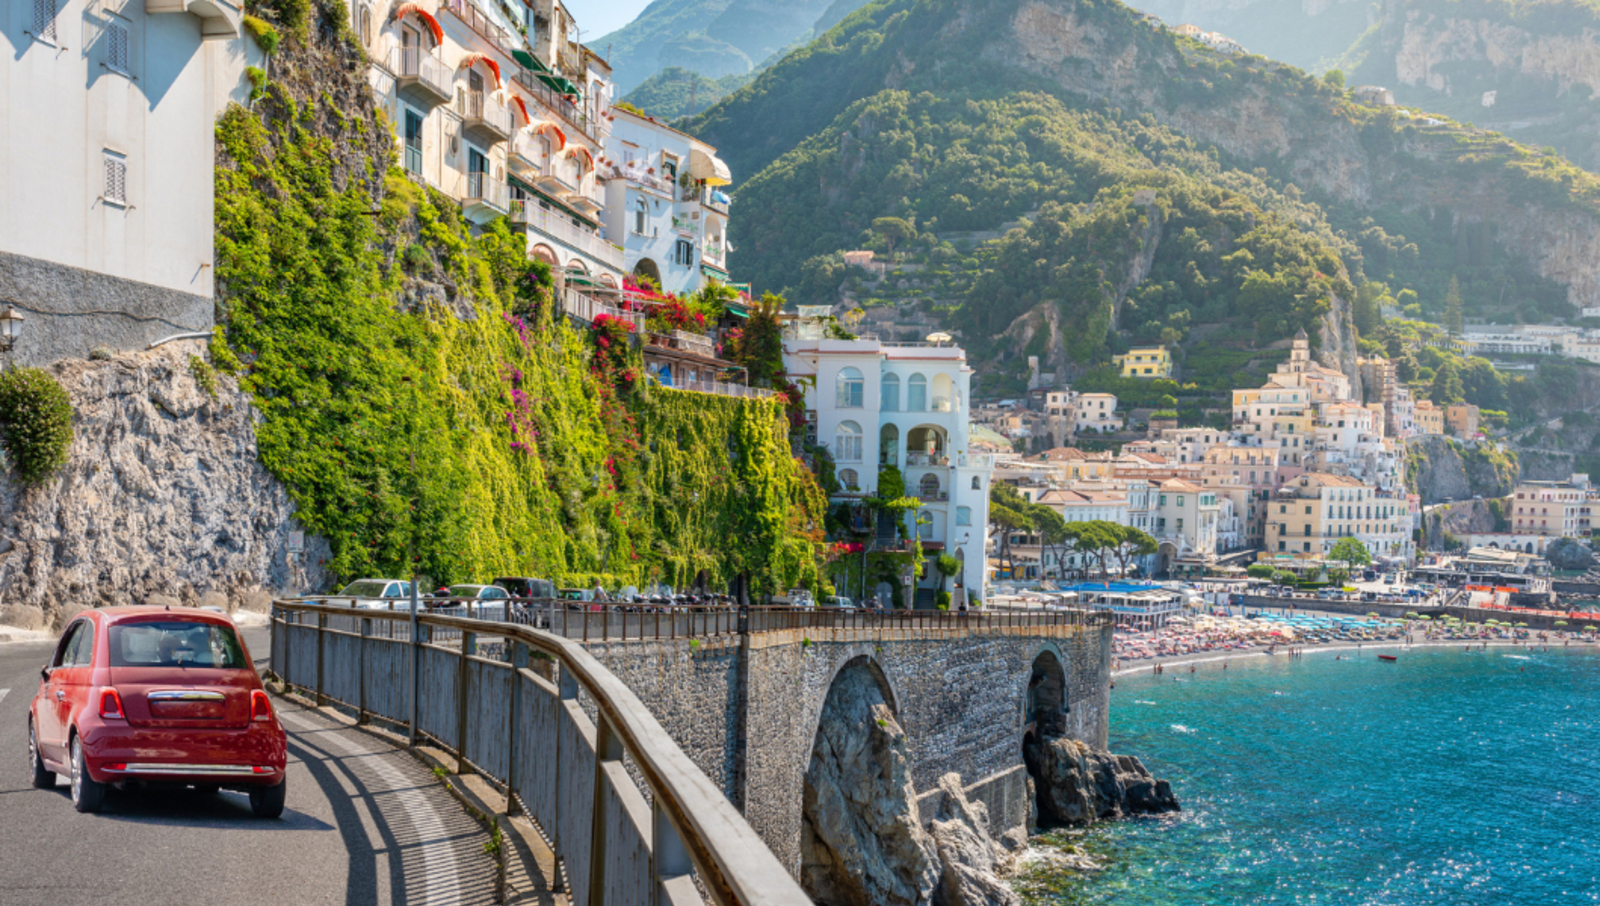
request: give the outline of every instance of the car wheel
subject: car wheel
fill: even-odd
[[[29,766],[32,776],[32,786],[37,789],[49,790],[55,788],[57,783],[57,777],[55,773],[44,765],[39,747],[36,734],[32,720],[30,718],[28,730],[28,748]]]
[[[253,813],[259,818],[274,819],[280,817],[284,810],[285,804],[287,781],[286,779],[275,786],[265,787],[252,787],[249,793],[250,802]]]
[[[76,810],[82,813],[94,813],[100,811],[105,794],[106,785],[93,780],[86,768],[81,740],[74,735],[71,742],[71,785],[72,799]]]

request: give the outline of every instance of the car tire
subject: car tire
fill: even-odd
[[[28,729],[29,755],[29,765],[32,777],[32,785],[35,789],[50,790],[55,788],[57,784],[57,774],[44,765],[33,722],[30,718]]]
[[[278,819],[284,810],[285,804],[287,783],[286,779],[273,787],[252,787],[249,796],[252,811],[256,817],[266,819]]]
[[[79,813],[95,813],[101,810],[107,785],[93,780],[87,771],[81,741],[74,733],[70,743],[71,757],[71,792],[74,806]]]

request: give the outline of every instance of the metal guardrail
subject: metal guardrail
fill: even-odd
[[[413,636],[410,612],[359,609],[276,600],[271,620],[272,671],[285,683],[313,694],[319,705],[333,701],[357,710],[359,721],[380,718],[406,728],[413,742],[428,738],[454,753],[462,771],[475,771],[505,789],[507,800],[537,822],[562,863],[560,879],[572,902],[601,906],[698,906],[702,901],[695,878],[718,906],[810,906],[810,900],[726,797],[674,742],[635,694],[576,642],[524,626],[428,614],[417,614]],[[505,638],[507,661],[477,656],[477,635],[486,633]],[[595,709],[592,722],[580,702],[580,692]],[[455,633],[457,643],[440,645],[440,634]]]
[[[402,79],[416,79],[424,83],[442,99],[449,99],[453,93],[453,78],[450,70],[443,61],[417,47],[392,48],[389,57],[389,68],[396,77]]]
[[[509,189],[504,181],[495,179],[489,173],[474,171],[459,176],[457,196],[463,203],[479,202],[501,212],[509,211]]]

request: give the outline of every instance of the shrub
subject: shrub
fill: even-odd
[[[951,604],[951,593],[947,591],[937,591],[935,598],[937,609],[948,611]]]
[[[189,355],[189,370],[200,389],[213,399],[217,397],[218,385],[215,369],[202,357],[195,355]]]
[[[259,99],[264,95],[268,79],[266,72],[259,67],[249,66],[245,71],[246,76],[252,84],[250,98],[252,102]]]
[[[274,26],[262,19],[252,15],[246,15],[242,21],[246,29],[265,53],[272,54],[276,49],[281,39],[281,35]],[[266,74],[262,72],[263,82]],[[253,83],[255,78],[251,76]]]
[[[68,451],[73,435],[72,426],[73,409],[67,392],[52,376],[37,368],[21,368],[0,373],[0,440],[10,461],[24,482],[30,484],[41,483],[66,463]]]

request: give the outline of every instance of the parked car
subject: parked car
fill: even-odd
[[[335,606],[347,606],[360,609],[400,609],[409,608],[411,590],[409,581],[390,579],[359,579],[350,583],[334,595],[329,597],[325,603]]]
[[[229,617],[209,612],[148,607],[116,607],[84,612],[68,626],[42,673],[38,691],[29,708],[29,758],[34,788],[53,789],[59,773],[70,778],[72,803],[80,813],[100,810],[108,786],[190,787],[209,792],[225,787],[246,791],[256,816],[276,819],[284,810],[286,790],[286,737],[245,647]]]
[[[506,589],[512,597],[523,598],[550,599],[556,597],[556,588],[551,580],[523,577],[501,577],[493,579],[493,584]]]
[[[439,602],[436,611],[453,610],[455,616],[468,616],[479,619],[504,620],[511,595],[506,589],[497,585],[459,584],[448,587],[449,599]]]

